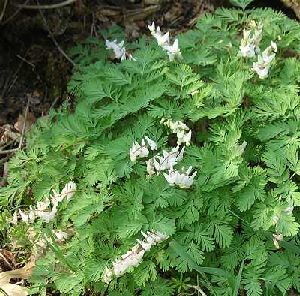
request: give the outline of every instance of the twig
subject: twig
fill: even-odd
[[[19,143],[19,147],[17,148],[21,149],[23,144],[24,135],[25,135],[26,126],[26,122],[28,114],[29,104],[29,98],[27,101],[26,110],[25,108],[24,123],[22,129],[20,141]]]
[[[0,155],[5,154],[14,153],[18,151],[20,149],[18,148],[14,148],[12,149],[4,150],[0,151]]]
[[[189,287],[194,289],[199,292],[200,292],[201,296],[207,296],[205,292],[198,286],[190,285],[188,285]]]
[[[15,56],[17,57],[24,62],[30,66],[34,69],[35,67],[35,65],[24,58],[18,54]]]
[[[48,25],[44,15],[41,9],[39,9],[39,11],[45,26],[46,26],[48,32],[50,37],[60,53],[74,66],[76,66],[76,65],[73,60],[69,57],[59,45],[54,36],[50,30],[49,26]]]
[[[16,10],[16,12],[9,17],[2,23],[0,25],[4,25],[11,21],[17,14],[18,16],[18,14],[22,9],[23,8],[18,8],[20,9]],[[24,4],[25,5],[30,1],[28,0],[26,0]]]
[[[60,8],[73,3],[77,1],[78,0],[67,0],[60,3],[53,4],[39,5],[40,4],[36,5],[19,4],[15,4],[15,6],[24,9],[32,9],[36,10],[47,9],[51,9]]]
[[[8,0],[5,0],[2,11],[0,15],[0,24],[4,16],[8,2]]]
[[[5,290],[0,287],[0,292],[3,293],[4,296],[9,296],[6,292]]]

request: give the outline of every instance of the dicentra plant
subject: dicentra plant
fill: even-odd
[[[1,190],[1,229],[8,241],[32,251],[37,260],[31,279],[32,290],[43,296],[48,288],[66,295],[81,295],[86,291],[87,295],[169,295],[284,295],[291,290],[300,292],[300,250],[299,246],[300,164],[299,158],[300,136],[300,25],[280,13],[269,10],[255,10],[247,12],[221,9],[200,19],[195,29],[182,34],[173,43],[168,33],[164,34],[153,24],[149,26],[150,34],[124,47],[122,33],[115,28],[102,33],[107,41],[91,39],[73,49],[72,56],[77,65],[69,85],[69,90],[75,99],[41,120],[27,138],[28,148],[20,152],[9,162],[8,186]]]

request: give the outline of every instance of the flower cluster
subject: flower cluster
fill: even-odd
[[[169,170],[168,174],[164,173],[164,176],[168,183],[172,186],[176,185],[180,187],[181,188],[189,188],[192,186],[194,177],[195,177],[197,173],[196,170],[191,176],[192,169],[191,165],[186,171],[187,172],[184,172],[184,168],[182,168],[181,172],[173,169]]]
[[[189,127],[181,121],[171,121],[173,120],[163,118],[161,121],[161,123],[167,126],[171,129],[172,133],[176,133],[177,137],[177,145],[181,145],[183,143],[188,146],[190,145],[191,137],[191,131]]]
[[[58,210],[58,204],[65,199],[69,200],[74,194],[76,190],[76,183],[72,182],[67,183],[63,189],[60,194],[54,191],[49,200],[48,196],[43,202],[37,202],[36,208],[34,209],[30,206],[30,210],[26,213],[19,209],[19,214],[23,222],[27,223],[33,223],[36,218],[39,218],[48,223],[53,220]],[[13,225],[17,223],[18,216],[16,212],[15,213],[12,221]],[[51,199],[52,208],[50,210],[50,200]]]
[[[117,40],[113,40],[113,41],[106,40],[106,48],[109,49],[113,50],[114,54],[116,59],[120,59],[122,61],[127,59],[131,60],[135,60],[134,59],[130,53],[129,55],[126,51],[124,44],[124,40],[123,40],[119,43],[117,43]]]
[[[130,155],[130,160],[133,162],[135,162],[137,158],[143,158],[148,157],[149,153],[149,147],[151,151],[156,150],[157,150],[157,143],[146,136],[141,142],[141,146],[138,142],[134,142],[131,148],[129,153]]]
[[[240,54],[244,57],[251,58],[257,56],[257,62],[253,62],[252,70],[256,72],[260,79],[264,79],[268,77],[269,71],[271,64],[275,57],[277,50],[277,46],[275,42],[271,41],[271,45],[268,47],[261,53],[259,46],[259,44],[262,38],[262,29],[263,27],[261,23],[258,24],[254,21],[250,21],[250,30],[244,30],[243,34],[243,38],[241,41],[240,50]]]
[[[171,46],[169,35],[169,32],[162,34],[158,25],[156,29],[155,30],[155,25],[153,21],[151,25],[148,25],[148,29],[150,30],[152,36],[157,40],[157,44],[163,48],[167,53],[169,57],[169,60],[172,61],[177,57],[181,57],[181,52],[179,48],[179,45],[177,37]]]
[[[271,45],[265,49],[262,53],[258,55],[258,59],[256,63],[255,61],[253,64],[253,70],[258,74],[260,79],[264,79],[269,76],[268,75],[271,64],[275,57],[277,51],[277,47],[276,43],[271,41]]]
[[[176,185],[182,188],[190,188],[193,183],[195,177],[197,172],[194,172],[191,176],[192,168],[193,167],[189,167],[185,172],[183,167],[180,171],[175,170],[174,167],[177,163],[183,159],[185,147],[180,148],[181,143],[190,146],[191,136],[191,131],[189,127],[181,121],[173,121],[170,119],[161,118],[161,123],[169,127],[173,133],[176,133],[177,137],[177,146],[173,148],[169,151],[163,150],[162,153],[158,153],[150,159],[146,160],[147,170],[148,175],[152,176],[159,173],[164,171],[168,171],[168,174],[165,173],[163,174],[167,182],[172,186]],[[147,137],[141,140],[141,145],[135,141],[129,151],[131,161],[135,162],[137,158],[144,158],[148,157],[149,153],[148,146],[152,150],[157,150],[157,143]]]
[[[151,249],[151,247],[167,239],[169,237],[162,233],[152,230],[142,234],[144,238],[143,240],[137,240],[137,244],[130,250],[121,256],[121,258],[114,261],[111,268],[106,268],[102,275],[102,281],[108,284],[111,281],[113,276],[119,277],[123,275],[129,269],[133,267],[138,266],[141,262],[145,253]]]
[[[159,153],[152,158],[147,161],[146,160],[147,167],[147,171],[150,176],[158,172],[158,173],[165,170],[171,170],[177,163],[183,159],[184,147],[180,150],[179,151],[179,146],[172,148],[170,152],[168,152],[165,150],[162,151],[162,157]]]
[[[261,40],[262,36],[262,29],[263,27],[261,23],[256,23],[255,21],[251,21],[249,25],[249,30],[244,29],[243,34],[243,38],[241,41],[240,49],[240,53],[243,57],[247,57],[251,58],[255,56],[259,51],[259,44]]]

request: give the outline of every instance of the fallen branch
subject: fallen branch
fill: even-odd
[[[0,151],[0,155],[5,154],[14,153],[18,151],[19,150],[21,149],[18,148],[12,148],[14,149],[2,150]]]
[[[2,11],[0,15],[0,24],[4,16],[8,2],[8,0],[5,0]]]
[[[53,4],[37,5],[18,4],[15,4],[16,7],[24,9],[31,9],[35,10],[44,9],[54,9],[63,7],[73,3],[77,1],[78,0],[67,0],[60,3]]]

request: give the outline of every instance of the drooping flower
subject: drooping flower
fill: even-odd
[[[50,201],[48,197],[43,201],[39,202],[37,202],[37,204],[35,208],[30,207],[30,210],[26,213],[19,209],[19,214],[21,218],[22,221],[28,224],[28,223],[32,223],[37,218],[39,218],[48,223],[54,219],[56,214],[58,210],[57,208],[59,203],[65,199],[68,200],[73,196],[76,190],[76,185],[75,183],[71,181],[72,182],[68,182],[60,193],[53,191],[51,198],[52,208],[50,206]]]
[[[179,43],[177,37],[174,41],[173,45],[166,45],[163,47],[167,52],[170,61],[175,61],[173,60],[177,57],[179,57],[181,56],[181,52],[179,48]]]
[[[162,118],[161,123],[167,126],[171,129],[172,133],[176,133],[177,137],[177,145],[181,145],[183,143],[188,146],[190,145],[191,137],[191,131],[189,127],[181,121],[173,121],[170,119],[168,119]]]
[[[149,251],[151,248],[153,246],[167,239],[168,237],[168,236],[164,234],[157,231],[149,231],[145,233],[143,232],[140,233],[143,235],[144,239],[142,240],[136,240],[145,251]]]
[[[152,157],[151,159],[150,159],[146,161],[147,168],[147,172],[149,176],[150,176],[154,175],[156,171],[155,170],[154,161]]]
[[[255,21],[251,21],[249,25],[249,30],[244,29],[243,34],[243,38],[241,41],[240,50],[240,54],[244,57],[250,57],[248,58],[254,57],[258,52],[259,54],[259,44],[261,40],[262,36],[262,29],[263,27],[261,23],[256,23]]]
[[[147,142],[150,147],[150,148],[152,151],[157,150],[157,143],[151,139],[147,136],[145,136],[145,138]]]
[[[76,188],[76,183],[75,183],[72,181],[71,181],[67,183],[61,192],[61,195],[63,199],[66,198],[67,200],[71,200],[69,199],[75,194],[76,190],[77,186]]]
[[[53,191],[51,198],[51,203],[52,201],[53,206],[56,206],[65,199],[70,200],[70,199],[74,194],[76,191],[76,184],[73,182],[71,181],[67,183],[62,190],[61,193],[59,193],[54,190]]]
[[[276,249],[280,249],[279,242],[283,240],[283,235],[281,234],[273,234],[273,243]]]
[[[53,233],[57,239],[58,242],[62,242],[68,238],[68,234],[67,233],[60,230],[53,230]]]
[[[196,170],[191,176],[192,168],[191,166],[186,170],[188,171],[184,172],[184,168],[180,171],[182,172],[175,170],[169,170],[168,174],[164,173],[164,176],[168,183],[172,186],[176,185],[180,187],[181,188],[190,188],[192,185],[195,177],[197,173]]]
[[[21,218],[21,220],[27,224],[33,222],[35,218],[35,215],[33,210],[31,208],[30,211],[27,213],[23,212],[20,208],[19,210],[19,214]]]
[[[148,157],[149,153],[149,147],[151,151],[156,150],[157,150],[157,143],[146,136],[146,137],[142,139],[141,144],[137,143],[139,142],[134,142],[129,152],[131,161],[134,162],[139,158],[143,158]]]
[[[269,70],[271,66],[271,64],[274,59],[276,55],[277,49],[277,45],[276,43],[272,41],[270,46],[265,49],[262,53],[263,54],[258,55],[258,59],[257,62],[254,62],[253,65],[252,69],[257,73],[260,79],[264,79],[268,77]]]
[[[36,210],[39,211],[44,211],[50,206],[50,202],[49,198],[47,198],[43,201],[39,202],[37,202]]]
[[[18,215],[16,211],[15,211],[12,218],[11,223],[15,225],[17,224],[18,219]]]
[[[50,210],[46,211],[36,211],[36,216],[43,220],[44,222],[48,223],[54,219],[57,212],[57,207],[55,206],[53,206],[51,210],[50,212]]]
[[[116,59],[120,59],[121,61],[126,59],[126,50],[124,46],[124,41],[117,43],[117,40],[113,40],[113,41],[106,40],[106,48],[109,49],[113,50],[114,54]]]
[[[111,281],[113,277],[113,273],[112,269],[111,269],[107,267],[106,267],[103,272],[102,275],[102,281],[107,284],[109,284]]]
[[[153,165],[154,169],[158,172],[166,170],[174,169],[172,168],[181,160],[182,160],[184,152],[184,146],[180,151],[178,146],[174,148],[169,152],[163,149],[162,156],[159,154],[153,157]]]

